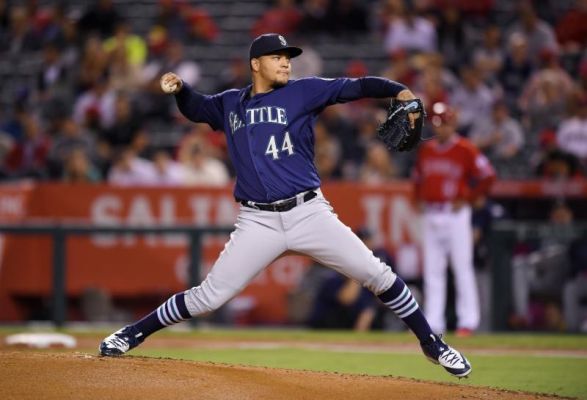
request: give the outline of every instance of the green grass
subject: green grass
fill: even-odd
[[[288,341],[354,343],[391,344],[415,344],[415,337],[410,333],[380,332],[321,331],[315,331],[296,329],[209,329],[197,328],[190,331],[182,331],[164,330],[157,333],[157,337],[167,337],[192,338],[200,340],[221,341]],[[518,349],[555,350],[587,350],[587,335],[532,333],[502,333],[480,334],[464,339],[457,338],[450,334],[446,335],[447,340],[459,347],[485,349],[507,349],[514,348]],[[86,335],[95,336],[97,331],[88,332],[67,330],[63,332],[82,336]],[[112,331],[101,331],[100,335],[107,335]]]
[[[429,363],[421,354],[410,354],[339,352],[285,348],[267,349],[161,349],[137,350],[132,354],[139,355],[247,365],[359,374],[400,376],[426,380],[448,382],[478,386],[487,386],[505,389],[544,393],[548,393],[587,399],[587,381],[584,376],[587,371],[587,358],[575,358],[527,356],[505,356],[473,355],[469,357],[474,369],[470,379],[457,381],[439,367]]]

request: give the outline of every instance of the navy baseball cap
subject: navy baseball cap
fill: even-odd
[[[273,54],[277,52],[284,51],[288,52],[291,58],[297,57],[302,53],[302,49],[294,46],[289,46],[285,38],[281,35],[274,33],[269,33],[261,35],[254,39],[250,47],[250,59],[259,57],[270,54]]]

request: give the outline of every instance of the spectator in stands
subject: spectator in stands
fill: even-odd
[[[9,22],[9,6],[7,0],[0,0],[0,36],[8,30]]]
[[[24,6],[15,6],[9,9],[10,16],[9,18],[8,29],[0,43],[0,51],[16,54],[22,52],[39,50],[42,43],[39,37],[36,37],[31,27],[31,21]]]
[[[63,171],[62,180],[68,183],[95,183],[101,181],[101,176],[99,171],[91,162],[83,148],[73,148],[68,154],[65,160]]]
[[[474,66],[466,65],[461,68],[460,73],[462,84],[450,95],[451,104],[459,110],[458,117],[458,131],[463,135],[467,136],[472,124],[478,120],[480,116],[490,115],[492,106],[496,99],[495,94],[485,85],[481,79],[480,73]]]
[[[587,45],[587,0],[575,0],[570,8],[566,11],[564,15],[558,19],[555,29],[558,41],[565,50],[574,52],[579,51]]]
[[[524,87],[522,94],[519,100],[520,108],[524,113],[524,121],[525,127],[530,136],[535,138],[538,132],[546,127],[552,128],[557,126],[566,115],[567,107],[567,103],[571,95],[576,89],[576,85],[567,72],[560,66],[558,54],[550,50],[544,50],[540,56],[541,62],[540,68],[532,74],[529,80]]]
[[[46,164],[47,156],[50,145],[50,140],[43,132],[36,116],[29,110],[20,115],[20,120],[23,130],[23,138],[15,143],[11,150],[6,156],[5,165],[6,172],[13,177],[21,178],[25,177],[32,178],[44,178],[46,175]]]
[[[332,33],[335,22],[332,17],[330,10],[331,0],[304,0],[302,4],[302,11],[303,15],[298,31],[305,35],[324,34],[328,34]]]
[[[136,151],[131,147],[125,147],[119,149],[114,158],[114,163],[108,174],[108,183],[119,186],[150,186],[155,184],[156,180],[156,171],[152,162],[143,158],[138,157]]]
[[[445,7],[441,7],[437,31],[437,46],[440,53],[445,57],[447,66],[455,71],[458,70],[458,66],[463,62],[468,49],[467,32],[465,21],[462,16],[461,10],[454,3],[448,3]]]
[[[383,120],[385,115],[381,109],[381,114],[378,116],[366,114],[353,123],[349,128],[348,135],[352,135],[352,139],[353,147],[345,149],[345,159],[351,162],[353,165],[345,165],[345,169],[344,172],[346,177],[355,180],[359,178],[359,171],[362,165],[365,161],[367,157],[367,152],[370,145],[376,140],[377,142],[376,133],[378,122]]]
[[[492,87],[498,84],[497,76],[503,65],[505,56],[501,40],[501,28],[497,25],[488,25],[483,32],[483,40],[480,46],[475,47],[472,56],[473,64],[480,72],[482,80],[488,85]]]
[[[391,153],[388,150],[381,142],[374,141],[367,147],[366,158],[359,171],[359,181],[363,183],[374,185],[383,184],[398,177],[398,170],[394,163]]]
[[[116,51],[122,52],[126,57],[124,58],[129,65],[135,67],[140,67],[145,63],[147,56],[147,46],[145,41],[139,35],[132,33],[132,27],[128,21],[121,20],[116,24],[114,34],[105,40],[103,44],[107,54]]]
[[[25,125],[30,111],[27,105],[27,101],[28,93],[23,93],[15,100],[11,111],[0,124],[0,131],[9,136],[15,143],[23,140],[25,136]]]
[[[321,180],[326,181],[342,177],[340,167],[342,156],[342,150],[340,142],[336,136],[330,134],[323,122],[317,121],[314,127],[315,139],[315,163]]]
[[[97,80],[104,76],[107,73],[109,60],[107,52],[103,48],[101,39],[97,36],[92,35],[87,38],[83,44],[83,48],[80,62],[78,68],[74,69],[77,71],[76,84],[76,92],[83,92],[91,88]]]
[[[60,50],[55,43],[48,42],[43,47],[43,62],[40,70],[37,74],[37,88],[39,97],[44,100],[53,95],[67,95],[71,89],[69,72],[65,64]]]
[[[323,69],[323,60],[321,54],[312,47],[311,43],[302,40],[299,45],[303,47],[304,51],[300,56],[296,57],[291,60],[292,66],[292,79],[296,79],[304,77],[315,76],[321,76]],[[248,70],[247,72],[247,78],[248,76]]]
[[[185,184],[186,176],[186,171],[184,166],[172,159],[168,150],[162,148],[160,149],[156,149],[152,157],[155,169],[155,175],[153,184],[159,186],[180,186]]]
[[[333,23],[333,33],[340,35],[348,35],[365,33],[369,30],[368,17],[368,13],[364,6],[362,1],[354,0],[338,0],[331,9],[330,13]]]
[[[345,178],[355,179],[356,175],[356,169],[357,159],[355,156],[357,152],[356,133],[356,127],[348,121],[341,107],[335,105],[327,108],[321,113],[319,119],[320,123],[324,125],[327,132],[336,132],[336,137],[340,145],[341,155],[341,161],[342,172]],[[348,170],[351,163],[352,173]]]
[[[510,36],[508,44],[507,51],[503,66],[499,72],[499,81],[502,87],[504,94],[504,99],[515,115],[519,115],[519,98],[522,93],[524,85],[529,79],[533,71],[534,67],[529,54],[526,36],[517,33]]]
[[[567,53],[575,53],[585,49],[587,42],[587,0],[576,0],[561,18],[559,18],[555,26],[556,36],[558,41],[562,47],[562,50]]]
[[[587,95],[584,95],[576,101],[572,115],[568,118],[562,121],[556,133],[558,145],[561,149],[577,157],[584,167],[587,167]]]
[[[384,47],[388,54],[392,54],[400,50],[404,50],[413,53],[426,53],[436,51],[437,45],[437,37],[435,27],[427,18],[417,15],[412,5],[404,5],[402,12],[395,18],[391,20],[385,34]]]
[[[178,152],[178,160],[186,169],[185,184],[189,186],[221,186],[226,185],[229,181],[229,176],[228,171],[225,165],[215,157],[211,156],[208,144],[206,140],[206,130],[200,126],[195,125],[192,131],[185,137],[180,145]]]
[[[504,102],[498,101],[493,105],[492,113],[485,118],[479,118],[473,125],[470,132],[470,140],[497,165],[500,160],[505,160],[514,158],[518,155],[524,144],[524,134],[521,126],[518,121],[510,116],[507,106]]]
[[[159,0],[157,3],[157,7],[156,14],[153,25],[163,28],[165,32],[167,32],[170,38],[177,40],[181,40],[187,36],[188,30],[187,15],[189,6],[187,4],[183,4],[177,0]]]
[[[93,159],[97,159],[95,138],[89,132],[78,125],[68,116],[54,122],[53,139],[48,154],[47,159],[50,177],[57,179],[62,176],[64,167],[71,153],[75,150],[83,151],[88,158]]]
[[[276,32],[284,35],[288,35],[295,33],[302,18],[302,14],[293,0],[274,0],[274,5],[268,9],[256,20],[251,29],[251,36],[255,37],[268,32]]]
[[[117,94],[114,105],[114,122],[110,127],[100,130],[99,137],[110,149],[115,149],[122,146],[128,146],[132,144],[137,136],[140,132],[142,127],[141,122],[142,116],[133,105],[131,98],[127,93],[122,92]]]
[[[554,31],[548,23],[539,18],[530,0],[522,0],[518,6],[518,15],[516,20],[509,30],[508,37],[517,34],[521,34],[526,38],[528,45],[528,54],[537,62],[540,54],[545,50],[554,51],[558,51],[558,45]]]
[[[216,24],[209,14],[202,8],[194,7],[184,9],[187,19],[187,35],[184,39],[189,45],[200,44],[207,44],[216,40],[219,35],[219,30]]]
[[[434,5],[438,8],[442,9],[448,7],[457,7],[463,14],[464,18],[474,21],[475,24],[479,25],[487,21],[488,17],[490,17],[494,11],[496,0],[479,0],[475,1],[465,0],[433,0]]]
[[[148,58],[147,62],[159,61],[163,58],[169,42],[173,39],[168,32],[167,29],[160,25],[152,25],[147,35]]]
[[[456,87],[459,83],[456,77],[447,70],[443,68],[440,60],[436,61],[437,57],[429,57],[430,61],[425,65],[417,79],[416,85],[418,93],[424,104],[427,113],[430,114],[432,105],[438,102],[448,103],[450,93],[452,88]]]
[[[574,217],[571,209],[562,201],[556,201],[550,211],[549,220],[553,234],[534,240],[527,240],[516,243],[512,263],[512,282],[514,306],[514,314],[509,321],[516,327],[526,327],[534,329],[562,330],[564,326],[561,309],[563,285],[569,273],[568,247],[573,238],[571,226]]]
[[[389,56],[389,62],[387,66],[380,74],[380,76],[396,81],[402,82],[409,87],[415,86],[415,82],[417,77],[418,72],[411,63],[411,59],[405,50],[399,50]]]
[[[579,83],[578,81],[579,86],[578,90],[583,93],[587,93],[587,54],[585,54],[581,63],[580,62],[579,71]]]
[[[65,15],[65,6],[62,4],[49,5],[35,11],[34,14],[30,14],[34,35],[40,40],[41,44],[50,43],[54,43],[60,47],[64,45],[65,36],[64,36],[63,25],[66,19]]]
[[[370,330],[376,314],[376,309],[378,305],[368,290],[364,288],[358,283],[344,276],[333,271],[328,271],[326,278],[321,283],[316,294],[307,323],[311,328],[318,329],[352,329],[356,331],[366,331]]]
[[[78,22],[78,30],[84,37],[90,34],[98,33],[103,39],[112,35],[116,26],[120,20],[120,16],[115,8],[112,0],[97,0],[84,11]]]
[[[242,57],[236,57],[231,60],[228,65],[220,72],[219,79],[219,83],[216,92],[221,92],[233,88],[242,88],[250,83],[249,71],[247,62]]]
[[[74,105],[73,117],[76,123],[82,126],[93,130],[108,129],[115,123],[115,112],[116,94],[109,86],[108,75],[103,75],[95,80],[91,88],[80,95],[77,99]]]
[[[0,128],[0,179],[5,179],[9,177],[9,173],[6,169],[6,159],[14,147],[15,143],[11,136],[4,132]]]
[[[553,180],[566,180],[576,178],[580,178],[583,176],[580,165],[579,160],[573,155],[554,147],[546,150],[540,158],[536,170],[536,174],[540,177]]]
[[[571,242],[569,249],[570,273],[569,280],[565,283],[563,291],[563,307],[566,326],[567,330],[573,332],[579,331],[583,333],[587,333],[587,313],[584,308],[585,300],[587,297],[587,236],[584,234]]]
[[[46,4],[43,8],[32,11],[29,15],[32,24],[31,28],[33,35],[38,41],[38,45],[42,47],[50,43],[59,49],[60,57],[64,66],[70,67],[77,62],[79,48],[79,37],[76,25],[77,22],[68,13],[67,7],[65,2],[54,2],[57,4]],[[0,28],[0,52],[2,47],[1,30]],[[28,2],[32,4],[37,2]]]
[[[129,57],[130,55],[125,46],[120,41],[118,45],[107,51],[108,57],[108,65],[109,87],[115,91],[127,91],[132,92],[139,88],[142,82],[141,79],[141,71],[142,65],[138,63],[132,63]]]

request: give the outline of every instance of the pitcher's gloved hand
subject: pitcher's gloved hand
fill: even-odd
[[[397,151],[409,151],[415,148],[422,140],[422,131],[425,114],[422,102],[419,98],[408,100],[403,100],[393,99],[388,110],[386,120],[380,124],[377,130],[377,135],[386,145],[389,149]]]

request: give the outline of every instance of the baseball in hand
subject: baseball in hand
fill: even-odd
[[[180,88],[180,80],[175,74],[171,74],[169,73],[162,76],[160,82],[161,87],[162,91],[168,94],[176,93]]]

